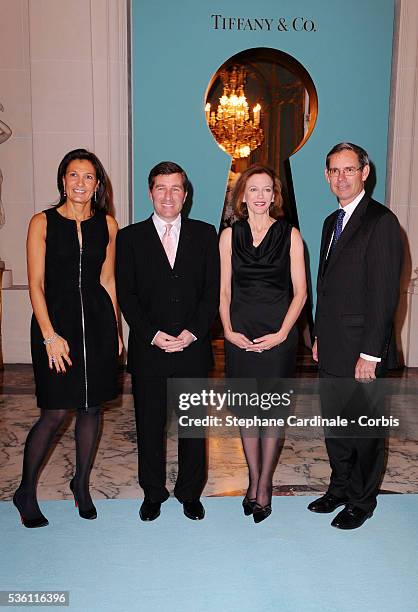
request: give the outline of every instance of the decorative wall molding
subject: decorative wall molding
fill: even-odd
[[[112,181],[116,217],[121,228],[131,220],[129,175],[128,24],[130,0],[41,0],[3,0],[3,9],[10,17],[7,27],[2,29],[0,68],[6,76],[7,91],[1,100],[13,113],[14,135],[2,148],[8,147],[8,156],[0,159],[5,176],[3,199],[8,219],[3,232],[9,232],[1,253],[8,267],[12,267],[16,285],[3,292],[3,350],[5,363],[30,363],[29,333],[31,309],[26,283],[25,240],[29,220],[33,213],[48,208],[57,198],[56,180],[57,163],[68,150],[83,146],[94,151],[102,161]]]
[[[413,340],[418,334],[418,293],[413,281],[414,271],[418,265],[418,3],[414,0],[397,0],[393,58],[388,168],[387,179],[387,203],[398,217],[402,228],[405,247],[405,258],[401,286],[401,296],[397,319],[398,346],[401,348],[405,365],[418,368],[418,344]]]
[[[94,149],[105,165],[111,178],[113,187],[117,220],[122,228],[131,221],[129,175],[129,110],[128,87],[128,0],[90,0],[91,10],[92,66],[94,140]]]

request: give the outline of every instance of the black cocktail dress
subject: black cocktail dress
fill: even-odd
[[[100,282],[101,269],[105,259],[109,236],[105,212],[99,211],[81,223],[82,249],[79,244],[76,222],[63,217],[56,208],[46,210],[47,226],[45,262],[45,295],[49,316],[55,332],[64,338],[69,344],[72,366],[66,365],[66,374],[57,374],[55,368],[49,370],[47,354],[39,326],[33,315],[31,325],[31,347],[38,406],[44,409],[86,409],[91,406],[96,406],[117,396],[118,346],[117,324],[111,298]]]
[[[286,220],[279,219],[270,226],[261,243],[256,248],[253,244],[252,234],[248,221],[242,220],[235,222],[232,227],[232,291],[230,311],[231,324],[233,331],[242,333],[251,340],[267,334],[276,332],[280,329],[291,300],[290,251],[292,226]],[[225,340],[226,374],[229,378],[282,378],[294,376],[297,344],[297,330],[295,325],[283,343],[261,353],[244,351]]]

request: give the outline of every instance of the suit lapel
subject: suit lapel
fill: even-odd
[[[189,246],[191,238],[191,234],[188,220],[182,216],[179,240],[173,270],[176,269],[183,264],[189,251]],[[160,261],[162,265],[169,267],[170,271],[172,269],[167,257],[163,246],[151,216],[146,222],[148,225],[148,231],[150,238],[152,252],[154,252],[156,260]]]
[[[146,222],[148,229],[149,238],[150,238],[151,251],[154,255],[156,261],[159,261],[162,266],[168,266],[171,270],[171,267],[156,228],[152,219],[152,214]]]
[[[350,218],[333,250],[330,260],[326,268],[325,273],[328,273],[333,267],[340,256],[343,250],[357,231],[361,225],[362,218],[367,208],[369,198],[366,194],[359,203]]]
[[[173,269],[177,269],[182,266],[187,256],[187,253],[190,258],[190,251],[189,247],[191,238],[191,234],[188,220],[182,216],[180,233],[175,262]]]
[[[327,225],[324,229],[323,238],[321,246],[320,259],[320,264],[319,268],[321,272],[321,277],[324,276],[326,268],[326,258],[331,239],[332,237],[338,211],[335,211],[331,216],[328,221]]]

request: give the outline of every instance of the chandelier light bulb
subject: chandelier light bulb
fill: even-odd
[[[220,74],[223,84],[223,93],[219,100],[219,104],[216,111],[212,111],[209,102],[205,107],[206,119],[213,134],[221,149],[226,152],[234,158],[247,158],[253,150],[260,146],[264,138],[263,131],[260,126],[261,112],[261,106],[258,102],[253,109],[253,120],[250,120],[249,107],[244,88],[246,80],[246,70],[242,67],[235,66],[230,70],[222,70]]]

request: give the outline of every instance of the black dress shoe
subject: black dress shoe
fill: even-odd
[[[339,507],[347,504],[347,499],[340,498],[329,493],[326,494],[310,503],[307,508],[312,512],[321,513],[331,513]]]
[[[268,504],[264,506],[260,506],[260,505],[256,503],[253,512],[253,517],[254,523],[259,523],[266,519],[270,515],[272,511],[271,504]]]
[[[192,520],[202,520],[205,515],[205,511],[203,506],[200,500],[192,500],[188,501],[183,501],[183,511],[186,517]]]
[[[84,519],[89,520],[93,520],[97,518],[97,511],[93,503],[91,506],[85,508],[81,508],[77,497],[75,492],[74,481],[74,477],[69,484],[70,489],[73,494],[75,503],[75,507],[78,508],[79,516]]]
[[[359,527],[369,518],[373,515],[373,510],[364,510],[351,504],[347,504],[347,506],[335,517],[331,523],[331,526],[341,529],[347,530],[354,529]]]
[[[256,499],[250,499],[245,496],[242,502],[242,504],[245,516],[248,516],[253,514],[254,508],[256,504]]]
[[[161,502],[152,502],[145,499],[144,500],[141,506],[139,514],[142,521],[152,521],[156,519],[160,514]]]
[[[18,489],[14,494],[13,499],[13,503],[17,509],[20,515],[21,521],[24,527],[29,528],[37,528],[49,525],[49,523],[45,516],[39,511],[34,513],[30,518],[24,515],[21,510],[22,506],[22,499],[23,497]]]

